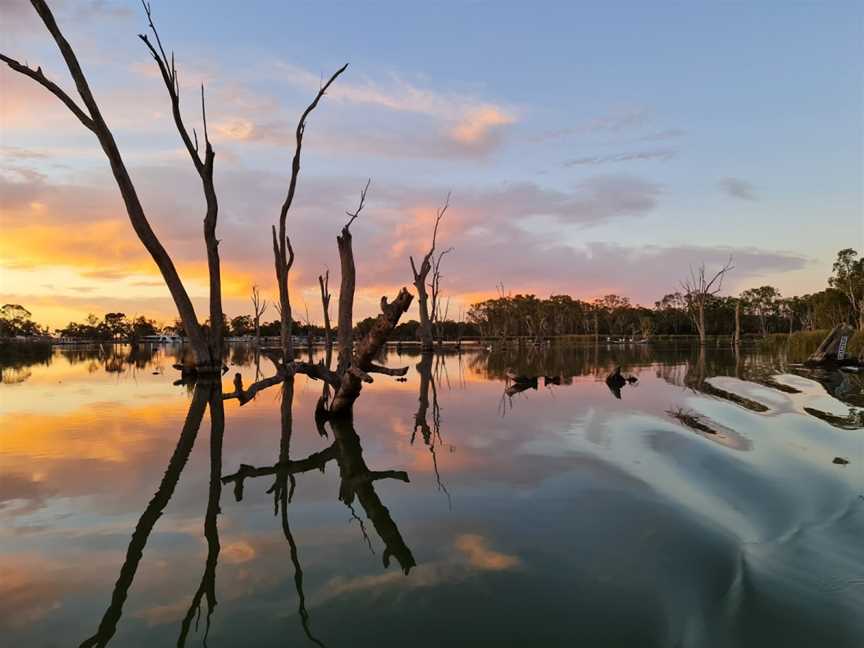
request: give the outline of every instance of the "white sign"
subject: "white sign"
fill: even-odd
[[[838,361],[845,359],[847,344],[849,336],[842,336],[838,347],[837,358]]]

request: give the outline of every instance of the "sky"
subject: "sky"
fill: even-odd
[[[372,179],[365,210],[352,227],[358,282],[355,318],[376,314],[380,297],[412,283],[409,255],[421,256],[429,244],[436,210],[451,193],[438,244],[454,248],[442,265],[442,287],[455,318],[474,302],[498,293],[568,294],[586,300],[614,292],[646,306],[677,289],[692,265],[718,269],[731,255],[735,266],[724,293],[771,283],[787,296],[822,290],[839,248],[864,249],[862,190],[864,7],[861,2],[592,2],[554,3],[482,2],[151,2],[154,18],[166,49],[175,51],[185,123],[200,130],[199,85],[206,87],[208,128],[215,149],[225,313],[248,314],[253,283],[272,299],[276,295],[270,234],[287,190],[297,119],[322,82],[344,63],[350,64],[308,120],[297,196],[287,224],[297,258],[290,277],[295,316],[321,322],[317,277],[327,268],[338,288],[337,235],[368,178]],[[52,94],[4,66],[0,77],[0,303],[22,303],[40,322],[56,326],[113,310],[170,322],[177,314],[155,265],[134,234],[98,142]],[[152,226],[172,255],[202,320],[206,317],[207,276],[202,231],[204,203],[199,180],[173,126],[167,92],[138,34],[148,25],[136,1],[51,1],[119,145]],[[37,66],[72,94],[75,88],[46,30],[25,0],[0,0],[0,52]]]

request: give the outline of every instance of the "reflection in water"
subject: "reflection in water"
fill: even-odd
[[[289,376],[282,382],[280,404],[280,445],[278,466],[273,484],[267,492],[274,495],[274,514],[281,514],[281,524],[284,535],[289,544],[290,557],[294,570],[294,580],[298,598],[298,611],[304,632],[309,639],[318,645],[323,646],[322,642],[313,636],[310,625],[310,617],[306,607],[306,600],[303,584],[303,572],[299,557],[298,547],[290,528],[288,513],[288,505],[292,500],[296,485],[295,475],[286,469],[290,459],[290,448],[293,424],[294,376]]]
[[[420,378],[419,385],[418,410],[414,417],[414,427],[411,437],[411,445],[415,442],[417,431],[420,431],[424,444],[429,448],[438,489],[446,495],[449,508],[452,509],[452,497],[442,481],[438,465],[437,449],[443,442],[441,434],[441,410],[438,399],[438,384],[442,375],[446,376],[446,366],[441,355],[436,356],[429,352],[421,354],[421,359],[416,365],[416,370]],[[430,401],[430,390],[432,397],[431,427],[428,421]],[[436,363],[436,370],[433,375],[433,359]],[[459,356],[461,368],[461,352]]]
[[[288,479],[293,484],[296,475],[316,470],[323,472],[327,463],[335,460],[339,469],[340,483],[338,499],[353,511],[353,503],[357,499],[385,546],[383,561],[385,567],[389,566],[391,558],[395,557],[406,576],[416,564],[410,550],[404,542],[398,528],[375,491],[374,482],[383,479],[396,479],[406,483],[410,481],[406,472],[393,470],[379,471],[370,470],[365,462],[361,445],[352,420],[346,417],[329,421],[334,437],[333,443],[327,448],[299,460],[281,460],[272,466],[258,467],[242,464],[236,473],[223,477],[223,483],[233,483],[235,495],[238,501],[242,499],[247,478],[276,475],[278,484],[280,479]],[[282,498],[286,487],[274,485],[268,492],[279,492]]]
[[[81,643],[82,648],[106,646],[114,635],[146,545],[154,527],[171,498],[194,445],[205,410],[213,401],[214,385],[198,384],[194,390],[192,400],[177,444],[159,487],[137,523],[115,586],[110,603],[95,634]],[[218,437],[220,451],[222,430],[220,426],[224,424],[224,418],[212,417],[212,438]],[[221,416],[221,394],[219,394],[220,407],[218,411]],[[218,537],[216,543],[218,555]],[[215,560],[214,556],[214,574],[215,578]],[[218,510],[218,499],[215,506]]]
[[[204,532],[207,544],[207,556],[201,582],[194,596],[188,611],[182,622],[178,646],[184,646],[194,616],[200,618],[200,607],[202,599],[206,597],[207,610],[204,637],[205,645],[210,628],[211,618],[217,604],[215,588],[216,584],[216,570],[220,549],[219,535],[217,517],[220,513],[221,489],[222,453],[225,424],[224,406],[220,385],[210,385],[208,389],[209,408],[211,423],[210,446],[210,471],[207,508],[205,513]]]
[[[272,391],[251,393],[204,382],[171,388],[178,347],[57,349],[52,357],[13,368],[28,379],[0,387],[16,395],[3,402],[0,469],[0,572],[16,564],[24,575],[12,591],[0,581],[0,632],[14,645],[41,645],[50,636],[87,636],[100,615],[98,630],[81,646],[191,644],[197,639],[221,645],[280,645],[290,638],[280,619],[283,582],[296,597],[299,620],[289,631],[318,645],[522,645],[858,646],[864,631],[857,611],[864,603],[864,573],[859,546],[864,527],[864,453],[861,376],[809,370],[749,350],[551,345],[416,356],[407,383],[379,379],[366,390],[356,420],[318,421],[328,440],[319,439],[312,421],[316,403],[330,395],[316,383],[300,377],[274,381]],[[269,500],[263,532],[252,501],[220,511],[222,487],[231,486],[239,502],[250,477],[271,494],[281,533],[271,525]],[[248,380],[262,373],[255,349],[231,347],[227,360]],[[108,579],[70,578],[69,574],[116,570],[106,551],[126,552],[106,610]],[[210,410],[209,461],[191,459],[200,424]],[[170,446],[173,450],[160,485],[142,514],[134,495],[150,491]],[[383,565],[396,561],[401,570],[382,571],[368,556],[377,536],[383,544]],[[89,545],[60,569],[32,560],[31,555],[67,561],[67,548]],[[493,413],[503,391],[519,403],[504,420]],[[461,449],[442,466],[442,411],[446,416],[446,439]],[[356,524],[345,541],[343,512],[331,502],[334,488]],[[623,399],[612,398],[606,378],[620,367]],[[449,622],[417,634],[432,608]],[[255,463],[223,476],[223,456]],[[183,483],[201,483],[201,496],[189,497],[177,486],[183,471]],[[568,593],[565,597],[525,597],[539,591]],[[64,589],[39,590],[37,584],[48,579]],[[366,463],[410,469],[377,472]],[[461,496],[454,511],[447,487]],[[287,547],[294,586],[284,569]],[[198,556],[202,512],[205,545]],[[239,432],[225,435],[226,416]],[[638,377],[638,389],[626,384],[626,376]],[[129,519],[139,518],[129,542]],[[391,353],[382,363],[404,364]]]
[[[279,459],[274,466],[259,468],[242,464],[238,472],[222,478],[222,483],[233,483],[236,500],[242,500],[246,478],[275,475],[274,483],[267,492],[274,495],[274,512],[281,513],[282,532],[289,544],[290,555],[294,570],[294,580],[298,598],[298,610],[304,632],[311,641],[320,646],[325,645],[312,634],[303,583],[304,578],[297,545],[289,526],[288,511],[296,486],[296,475],[315,470],[323,472],[327,463],[336,460],[340,475],[339,499],[347,506],[353,519],[357,520],[364,538],[371,549],[372,545],[363,522],[358,516],[353,505],[356,498],[384,544],[383,565],[388,568],[392,557],[396,558],[406,575],[416,563],[388,510],[383,504],[374,489],[374,481],[389,478],[409,482],[408,474],[403,471],[371,471],[363,458],[361,443],[350,417],[338,417],[328,420],[335,440],[329,447],[299,460],[291,460],[290,449],[293,424],[292,407],[294,392],[294,376],[289,376],[282,384],[280,407],[281,429]],[[328,395],[326,389],[322,398]]]

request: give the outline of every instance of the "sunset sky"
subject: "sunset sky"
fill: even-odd
[[[788,296],[823,289],[837,249],[864,246],[862,203],[862,62],[864,58],[864,11],[860,2],[661,3],[323,2],[153,2],[153,11],[164,45],[176,52],[186,125],[199,127],[198,86],[206,84],[209,128],[215,149],[226,314],[248,314],[250,286],[257,282],[271,299],[275,292],[270,234],[287,187],[296,121],[324,78],[349,61],[350,65],[308,121],[300,183],[288,230],[298,256],[291,277],[296,315],[321,321],[316,277],[328,266],[338,287],[338,258],[335,239],[367,178],[373,178],[366,209],[352,228],[358,273],[357,318],[373,314],[381,297],[412,281],[408,257],[427,248],[436,208],[452,190],[451,208],[442,224],[441,245],[456,249],[445,261],[443,285],[454,317],[471,302],[497,292],[567,293],[585,300],[613,292],[647,305],[675,289],[692,264],[720,265],[732,254],[736,268],[725,288],[730,293],[769,282]],[[171,321],[176,312],[155,266],[132,230],[97,140],[47,91],[5,67],[0,72],[0,303],[22,303],[40,322],[55,326],[111,310]],[[136,36],[147,25],[136,1],[52,2],[59,24],[72,44],[120,146],[152,225],[174,258],[202,318],[206,317],[206,264],[201,229],[204,208],[199,182],[170,118],[169,100],[152,58]],[[26,0],[0,0],[0,52],[38,66],[72,93],[74,88],[53,43]]]

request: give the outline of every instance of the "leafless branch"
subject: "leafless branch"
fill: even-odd
[[[214,371],[221,367],[221,358],[214,356],[213,350],[198,321],[194,307],[171,259],[150,225],[112,133],[103,117],[73,48],[63,35],[50,9],[44,0],[31,0],[32,5],[55,42],[74,81],[80,98],[84,105],[83,109],[55,84],[46,79],[40,69],[34,70],[4,55],[2,59],[10,68],[31,78],[50,91],[62,101],[84,125],[96,135],[109,163],[131,223],[138,237],[157,265],[171,294],[190,341],[198,370]],[[217,322],[221,325],[221,304],[217,298],[214,305],[212,290],[215,284],[211,265],[211,307],[218,306],[219,314]],[[168,65],[163,49],[161,54],[157,54],[157,58],[166,70]],[[208,261],[213,259],[208,244]],[[209,229],[205,224],[205,232]],[[215,219],[212,223],[215,229]]]
[[[437,242],[437,235],[440,223],[449,206],[451,194],[449,192],[443,206],[437,210],[431,245],[422,260],[418,271],[413,256],[409,256],[415,286],[418,296],[418,307],[420,319],[420,328],[421,346],[424,351],[432,350],[433,343],[433,333],[432,329],[435,312],[435,306],[434,302],[431,314],[429,307],[426,281],[430,271],[432,270]]]
[[[154,22],[149,2],[142,1],[149,27],[156,41],[155,48],[146,34],[139,34],[139,38],[144,42],[157,64],[170,99],[175,126],[200,177],[206,204],[206,212],[204,222],[204,235],[207,252],[210,283],[210,325],[211,333],[209,342],[212,357],[221,357],[222,332],[221,274],[218,241],[215,234],[218,215],[218,203],[214,181],[214,165],[215,153],[209,139],[207,124],[204,85],[201,85],[201,109],[204,137],[204,157],[200,156],[197,134],[193,129],[194,140],[190,136],[183,120],[180,108],[180,87],[173,52],[169,61]]]
[[[4,62],[13,70],[31,78],[44,87],[61,100],[86,128],[95,132],[95,125],[93,121],[64,90],[44,75],[41,66],[37,67],[35,70],[24,64],[10,57],[0,53],[0,61]]]
[[[371,177],[367,182],[365,186],[361,191],[359,204],[357,208],[354,212],[346,211],[346,215],[350,217],[349,221],[345,225],[343,229],[348,229],[353,222],[359,215],[365,205],[366,196],[371,183]]]

